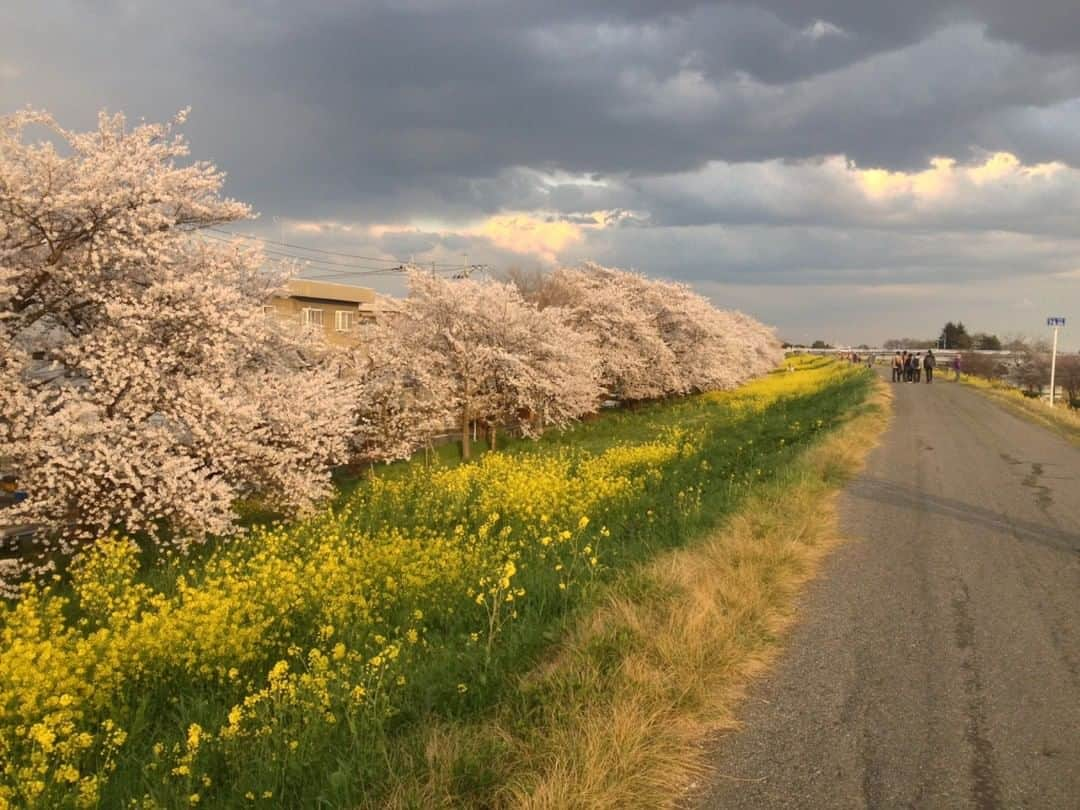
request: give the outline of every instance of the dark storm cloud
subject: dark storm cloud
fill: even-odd
[[[857,35],[871,39],[884,48],[908,44],[951,22],[962,21],[985,24],[993,37],[1021,44],[1035,51],[1058,50],[1075,51],[1080,44],[1080,6],[1072,0],[1039,0],[1035,2],[1018,2],[1014,0],[906,0],[902,2],[869,2],[865,0],[757,0],[754,5],[771,11],[794,25],[806,26],[819,19],[827,20]]]
[[[765,9],[724,5],[693,8],[684,16],[603,16],[597,11],[560,20],[536,19],[526,28],[511,13],[484,6],[441,8],[419,14],[384,8],[356,14],[311,15],[235,48],[209,41],[206,57],[227,59],[219,72],[223,91],[261,107],[268,94],[302,103],[302,110],[286,111],[285,126],[311,138],[311,146],[334,159],[300,167],[303,178],[331,193],[380,195],[399,192],[403,184],[420,177],[434,193],[461,200],[454,178],[489,177],[502,168],[520,165],[580,172],[666,172],[689,169],[709,159],[747,160],[843,153],[864,164],[913,166],[940,152],[965,153],[994,116],[1020,108],[1042,108],[1080,93],[1080,75],[1070,58],[1029,53],[1017,45],[986,40],[977,25],[936,30],[904,50],[865,22],[866,13],[838,16],[840,33],[806,34],[801,20],[785,21]]]
[[[0,44],[19,77],[0,80],[0,101],[6,108],[29,102],[82,116],[103,105],[157,118],[192,103],[191,134],[197,150],[229,168],[234,192],[272,210],[302,203],[314,212],[351,206],[356,216],[402,216],[428,207],[431,213],[469,215],[491,209],[475,185],[515,166],[606,174],[682,172],[714,159],[736,161],[842,153],[863,164],[912,167],[939,153],[964,155],[972,146],[1075,159],[1075,144],[1025,121],[1080,94],[1080,76],[1069,40],[1080,32],[1077,3],[1009,3],[868,3],[863,0],[764,0],[751,4],[673,2],[520,3],[495,2],[164,4],[18,3],[4,13]]]

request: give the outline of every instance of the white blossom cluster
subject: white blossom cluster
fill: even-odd
[[[589,263],[580,268],[557,270],[533,295],[540,303],[564,307],[566,321],[576,330],[597,342],[602,369],[601,383],[607,396],[618,401],[647,399],[730,388],[775,368],[784,355],[772,329],[740,313],[720,310],[685,285]]]
[[[602,398],[599,366],[592,338],[573,329],[559,310],[543,310],[526,301],[513,285],[496,281],[450,280],[415,271],[409,275],[409,296],[386,307],[385,300],[375,324],[364,329],[357,352],[360,374],[357,445],[364,457],[383,460],[408,457],[433,433],[453,424],[460,427],[464,452],[468,457],[471,426],[482,425],[492,438],[497,427],[527,436],[536,436],[547,426],[561,426],[598,408]]]

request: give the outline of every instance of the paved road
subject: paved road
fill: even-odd
[[[745,728],[717,741],[713,757],[720,775],[704,794],[703,808],[1080,808],[1080,448],[1005,411],[977,393],[952,383],[896,385],[895,421],[863,473],[841,496],[841,522],[851,541],[831,556],[801,602],[800,619],[775,670],[753,688],[740,716]]]

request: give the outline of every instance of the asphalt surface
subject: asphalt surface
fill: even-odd
[[[715,740],[712,756],[718,776],[696,797],[701,808],[1080,808],[1080,450],[1053,433],[1013,415],[971,389],[940,380],[931,385],[895,384],[895,420],[863,472],[841,495],[841,527],[850,541],[832,554],[800,600],[799,617],[776,667],[752,688],[739,716],[744,728]]]

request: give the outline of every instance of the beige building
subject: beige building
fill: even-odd
[[[375,291],[369,288],[305,279],[290,279],[283,288],[274,294],[265,309],[268,316],[291,321],[314,330],[321,330],[328,342],[337,345],[347,345],[356,343],[356,328],[362,320],[374,317]]]

